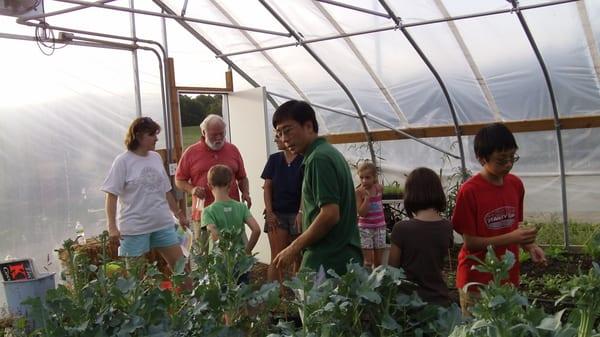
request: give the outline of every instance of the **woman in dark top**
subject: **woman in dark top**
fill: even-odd
[[[302,172],[301,168],[303,157],[287,149],[279,137],[275,136],[275,142],[280,152],[275,153],[270,156],[261,175],[264,181],[265,225],[264,232],[268,233],[271,250],[271,261],[301,233],[301,212],[300,207]],[[282,282],[284,271],[276,269],[272,262],[269,266],[267,277],[269,281],[278,280]],[[295,272],[299,266],[299,261],[293,266],[289,266]]]
[[[452,243],[453,237],[451,223],[439,215],[446,209],[446,198],[438,175],[430,169],[422,167],[412,171],[408,177],[405,186],[405,193],[404,206],[410,218],[409,220],[399,222],[394,226],[391,238],[392,244],[389,259],[389,265],[404,268],[408,279],[418,285],[417,293],[426,302],[439,305],[448,306],[450,302],[447,285],[442,271],[444,260]]]

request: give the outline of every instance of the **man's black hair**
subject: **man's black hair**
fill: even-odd
[[[301,125],[308,121],[312,122],[313,126],[313,130],[318,134],[318,125],[315,112],[311,106],[307,102],[295,100],[291,100],[278,107],[273,116],[272,122],[275,129],[278,124],[288,120],[292,120],[297,122]]]
[[[477,158],[488,160],[493,152],[500,152],[508,150],[518,149],[516,141],[511,131],[503,123],[495,123],[486,126],[479,130],[474,139],[474,150]]]

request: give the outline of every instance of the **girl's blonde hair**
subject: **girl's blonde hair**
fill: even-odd
[[[370,170],[373,174],[375,176],[377,176],[378,171],[376,166],[373,162],[365,160],[358,166],[357,171],[358,173],[362,172],[366,170]]]

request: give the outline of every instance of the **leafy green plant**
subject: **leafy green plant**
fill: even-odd
[[[310,271],[303,271],[296,278],[283,283],[297,294],[293,302],[300,313],[303,325],[298,331],[293,325],[285,322],[280,322],[275,327],[278,333],[273,333],[268,337],[287,336],[379,336],[404,336],[447,335],[461,321],[460,311],[456,305],[446,308],[428,305],[419,298],[413,290],[415,285],[407,280],[402,270],[391,267],[381,266],[370,272],[357,264],[349,264],[347,268],[348,272],[343,275],[338,275],[331,270],[328,271],[329,279],[323,271],[317,273]]]
[[[587,274],[584,274],[574,277],[563,290],[563,296],[557,300],[557,304],[568,298],[572,299],[575,303],[576,309],[573,316],[570,320],[578,327],[577,332],[578,337],[600,336],[600,331],[595,329],[595,323],[600,316],[600,267],[595,261],[592,267]]]
[[[154,265],[148,265],[142,260],[132,260],[127,272],[119,273],[109,270],[104,263],[99,267],[90,264],[84,267],[79,261],[87,261],[84,256],[78,257],[73,256],[70,262],[78,273],[72,273],[73,287],[62,285],[48,291],[45,302],[34,299],[24,302],[32,306],[32,314],[36,321],[43,322],[43,327],[34,331],[32,336],[147,336],[160,331],[170,330],[170,314],[176,301],[172,292],[159,289],[159,282],[164,278]],[[101,237],[104,253],[106,252],[107,234],[106,231]],[[72,250],[71,242],[66,242],[65,247],[68,251]]]
[[[383,187],[383,198],[386,199],[402,199],[404,193],[403,188],[398,181],[393,181],[393,182],[385,184]]]
[[[275,283],[264,284],[258,289],[253,289],[251,285],[240,281],[243,275],[247,274],[256,262],[255,257],[245,254],[243,246],[238,243],[242,231],[230,230],[223,230],[219,232],[220,238],[211,253],[204,255],[195,255],[195,263],[197,267],[190,275],[194,285],[192,291],[184,296],[185,300],[175,316],[177,321],[175,325],[178,332],[177,336],[205,336],[209,335],[246,336],[262,336],[268,328],[269,319],[268,314],[279,302],[279,285]],[[175,281],[176,284],[184,284],[184,278]]]
[[[492,273],[493,281],[488,284],[469,284],[480,287],[481,297],[472,310],[473,318],[464,321],[456,304],[446,308],[426,304],[420,299],[401,269],[384,266],[368,271],[358,264],[349,264],[345,275],[304,270],[283,284],[294,292],[294,297],[283,301],[292,314],[283,316],[272,313],[280,302],[279,283],[257,285],[240,282],[240,278],[252,268],[256,258],[246,255],[238,239],[241,232],[223,231],[212,253],[194,256],[196,269],[187,274],[183,272],[183,263],[179,263],[170,279],[174,288],[168,292],[159,286],[164,277],[154,266],[143,261],[133,261],[128,270],[115,272],[105,262],[99,266],[89,265],[82,275],[92,275],[74,286],[60,286],[47,294],[46,301],[29,300],[35,320],[43,322],[43,327],[33,332],[29,336],[168,336],[181,337],[217,336],[293,336],[297,337],[338,336],[386,337],[391,336],[449,336],[460,337],[483,336],[538,336],[583,337],[600,336],[594,328],[600,314],[600,268],[596,263],[592,270],[567,282],[566,276],[546,275],[542,281],[552,287],[563,287],[563,297],[556,303],[563,305],[567,298],[577,306],[566,322],[564,309],[549,316],[514,287],[503,283],[516,259],[509,251],[499,259],[490,246],[483,262],[478,259],[477,271]],[[13,337],[25,337],[24,329],[14,329]],[[298,312],[300,318],[296,321],[293,312]]]
[[[444,187],[447,202],[447,206],[445,212],[443,212],[443,216],[448,219],[451,219],[456,203],[456,198],[463,182],[472,176],[472,172],[469,170],[464,171],[460,166],[456,166],[452,167],[452,160],[450,156],[445,153],[442,157],[442,167],[440,168],[439,175]],[[444,177],[444,168],[450,164],[450,174],[446,177]],[[452,143],[451,150],[456,144],[457,143]]]
[[[588,254],[593,258],[596,259],[600,259],[600,229],[597,229],[586,242],[583,248],[584,252]]]
[[[562,219],[555,214],[551,214],[548,220],[543,222],[537,219],[536,223],[542,223],[541,229],[539,229],[536,241],[541,244],[550,245],[564,246],[564,238],[563,231],[564,231]],[[600,229],[600,224],[596,223],[581,222],[572,220],[569,220],[568,227],[570,245],[584,245],[594,233]]]
[[[531,278],[524,274],[521,278],[521,284],[527,288],[527,292],[530,297],[539,298],[539,297],[548,298],[553,298],[552,296],[560,295],[561,291],[568,282],[570,276],[558,274],[545,274],[540,278]]]
[[[502,284],[502,281],[507,279],[511,268],[515,262],[514,254],[508,250],[501,258],[498,258],[492,246],[488,246],[484,262],[473,256],[469,257],[480,264],[475,266],[476,270],[492,274],[492,280],[489,284],[471,283],[464,287],[478,286],[480,291],[480,298],[472,309],[473,320],[466,325],[455,329],[450,336],[495,336],[499,337],[526,336],[539,336],[539,331],[538,327],[546,316],[543,311],[530,305],[526,296],[520,293],[516,288],[509,284]]]

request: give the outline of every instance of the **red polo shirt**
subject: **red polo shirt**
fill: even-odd
[[[240,199],[237,181],[246,177],[246,173],[243,161],[240,153],[236,146],[230,143],[226,142],[220,150],[216,151],[212,150],[205,144],[202,140],[188,147],[183,154],[181,159],[178,165],[175,177],[178,180],[185,180],[196,186],[204,187],[206,192],[206,197],[204,201],[204,208],[214,202],[214,197],[209,189],[207,179],[207,173],[212,166],[219,164],[226,165],[233,171],[234,177],[229,194],[232,199],[239,201]],[[198,211],[196,211],[197,199],[194,195],[192,201],[192,220],[200,220]]]

